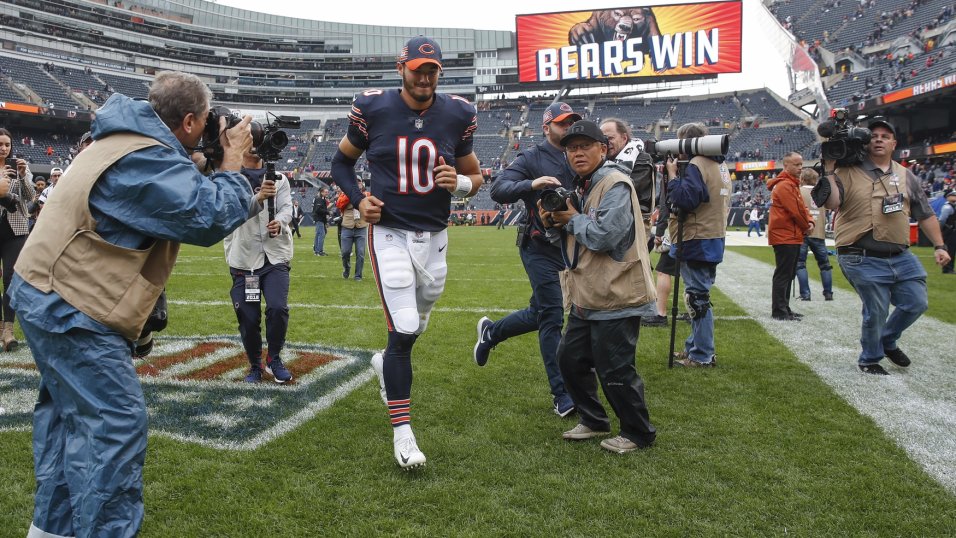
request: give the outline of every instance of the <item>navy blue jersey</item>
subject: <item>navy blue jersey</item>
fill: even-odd
[[[439,164],[438,157],[443,157],[447,165],[455,166],[456,158],[470,155],[473,150],[473,134],[477,127],[476,107],[466,100],[454,95],[436,94],[432,105],[424,111],[414,111],[406,105],[397,89],[364,91],[355,98],[349,117],[348,140],[355,146],[365,151],[371,174],[369,189],[372,195],[383,201],[381,225],[409,231],[440,231],[446,227],[450,211],[451,193],[435,184],[433,168]]]

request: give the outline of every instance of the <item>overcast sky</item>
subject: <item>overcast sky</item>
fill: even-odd
[[[555,11],[578,11],[634,5],[625,1],[550,0],[546,2],[526,1],[479,0],[471,2],[439,1],[421,2],[370,0],[356,1],[277,0],[270,2],[259,0],[217,0],[218,3],[255,11],[318,20],[377,25],[443,27],[515,31],[515,15]],[[751,14],[752,10],[760,9],[759,0],[744,0],[743,74],[719,74],[718,82],[707,87],[689,88],[682,93],[691,94],[712,93],[768,87],[785,98],[790,92],[783,60],[763,40],[763,32]],[[694,3],[680,0],[653,0],[639,3],[642,7],[664,4]]]

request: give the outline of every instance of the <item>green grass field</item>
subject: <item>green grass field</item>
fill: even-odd
[[[956,499],[867,418],[860,414],[718,290],[714,294],[719,369],[704,371],[667,370],[668,330],[643,329],[636,359],[658,435],[654,448],[621,456],[603,451],[596,442],[568,443],[559,436],[576,422],[554,415],[534,333],[499,344],[487,366],[479,369],[470,358],[480,309],[516,309],[526,306],[530,291],[514,246],[514,229],[450,228],[449,281],[428,329],[415,346],[412,424],[429,464],[421,472],[403,473],[393,462],[390,427],[373,379],[301,426],[253,451],[223,451],[151,435],[145,471],[145,537],[330,536],[406,535],[411,536],[605,536],[609,535],[692,536],[951,536],[956,534]],[[378,297],[368,264],[363,282],[343,281],[333,231],[327,241],[328,258],[311,256],[311,228],[296,243],[292,280],[289,341],[371,349],[382,348],[387,340],[381,311],[375,308],[327,308],[322,305],[378,306]],[[233,334],[237,325],[228,299],[229,279],[220,246],[207,249],[185,247],[168,288],[171,320],[167,335]],[[29,432],[0,432],[0,536],[23,536],[30,523],[34,487]],[[952,324],[956,279],[945,280],[930,268],[931,315]],[[769,247],[734,249],[757,258],[773,260]],[[838,269],[834,272],[837,286],[847,287]],[[266,414],[276,411],[265,405],[250,412]]]

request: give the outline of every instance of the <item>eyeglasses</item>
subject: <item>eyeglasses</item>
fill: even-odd
[[[574,153],[578,151],[586,151],[591,149],[596,143],[596,141],[592,141],[575,144],[570,144],[565,147],[567,153]]]

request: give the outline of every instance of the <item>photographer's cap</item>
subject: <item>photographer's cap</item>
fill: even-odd
[[[601,143],[606,144],[607,140],[605,136],[596,123],[588,120],[578,120],[568,130],[564,137],[559,141],[562,147],[567,146],[572,138],[577,137],[586,137]]]
[[[894,126],[881,116],[876,117],[872,118],[868,124],[868,128],[872,131],[876,126],[881,126],[891,131],[895,139],[897,132]]]
[[[950,190],[944,193],[944,198],[946,198],[948,199],[949,197],[956,196],[956,189],[952,190]]]
[[[554,121],[562,122],[568,119],[574,122],[579,121],[583,118],[580,115],[574,112],[570,105],[563,102],[556,102],[548,106],[543,115],[543,124],[547,125]]]
[[[435,40],[421,35],[408,40],[399,57],[398,62],[403,64],[414,70],[418,70],[423,64],[432,63],[442,70],[442,55],[441,48]]]
[[[62,169],[57,167],[55,167],[51,169],[50,173],[51,175],[57,173],[63,174],[62,173]]]

